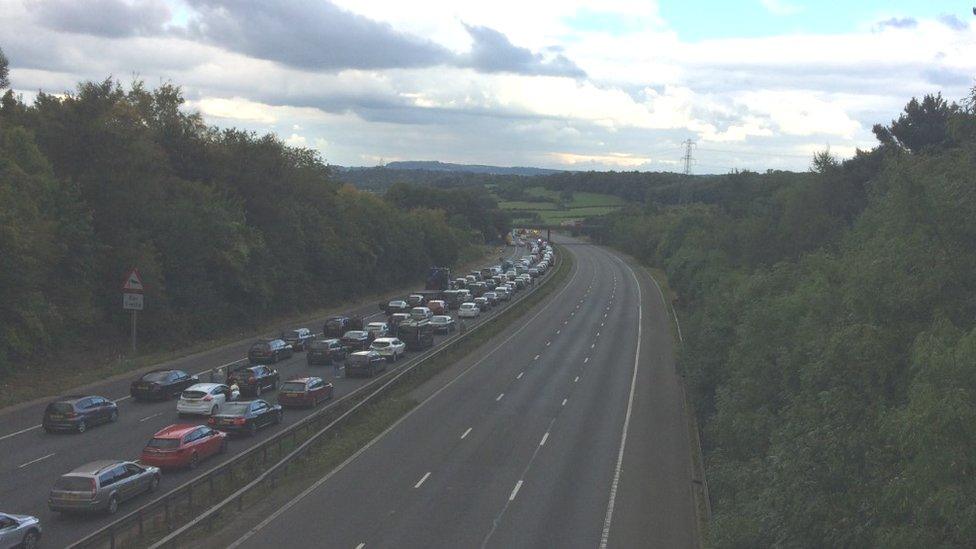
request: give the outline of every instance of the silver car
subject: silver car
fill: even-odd
[[[51,510],[62,513],[103,511],[113,515],[118,509],[119,503],[146,492],[156,491],[160,478],[160,469],[153,466],[144,466],[130,461],[114,460],[101,460],[84,465],[62,476],[51,490],[48,503]]]
[[[7,549],[16,547],[20,547],[26,549],[32,549],[37,546],[41,533],[40,521],[36,517],[25,515],[20,515],[0,513],[0,549]]]

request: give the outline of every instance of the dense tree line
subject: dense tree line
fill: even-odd
[[[688,201],[650,201],[609,220],[600,237],[651,264],[664,267],[676,292],[685,340],[678,362],[689,383],[702,427],[713,509],[708,541],[716,547],[976,547],[976,222],[976,110],[973,100],[957,106],[937,95],[911,101],[897,121],[874,127],[880,145],[840,164],[827,154],[818,155],[809,174],[736,174],[696,183]]]
[[[185,112],[180,88],[167,84],[151,91],[138,82],[127,89],[112,80],[81,83],[75,92],[58,96],[42,93],[29,105],[7,90],[0,101],[0,371],[33,362],[87,344],[124,341],[127,317],[121,309],[120,281],[130,266],[139,268],[147,285],[146,310],[140,321],[142,340],[152,343],[178,343],[218,333],[232,326],[254,326],[274,316],[325,306],[338,300],[418,280],[430,265],[451,265],[473,244],[482,243],[504,230],[490,202],[468,200],[463,220],[452,207],[453,195],[434,201],[395,202],[339,184],[314,151],[287,147],[276,137],[207,126],[198,114]],[[496,222],[491,231],[479,222],[482,218]],[[0,81],[6,83],[5,62]]]

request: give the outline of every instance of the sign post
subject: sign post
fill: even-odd
[[[126,277],[122,287],[123,295],[123,310],[127,310],[131,311],[131,349],[132,355],[136,355],[137,343],[137,312],[144,309],[144,288],[141,277],[137,269],[133,268]]]

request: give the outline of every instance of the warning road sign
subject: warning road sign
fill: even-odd
[[[126,292],[137,293],[143,292],[144,288],[142,280],[137,269],[133,268],[128,274],[122,287],[122,290]]]

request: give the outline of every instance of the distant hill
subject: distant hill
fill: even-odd
[[[397,161],[386,164],[386,169],[403,170],[417,170],[447,172],[456,172],[501,175],[535,176],[559,173],[563,170],[528,167],[504,167],[484,165],[473,165],[446,163],[438,161]]]

